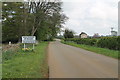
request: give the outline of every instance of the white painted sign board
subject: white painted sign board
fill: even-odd
[[[22,43],[36,43],[36,37],[34,36],[22,36]]]

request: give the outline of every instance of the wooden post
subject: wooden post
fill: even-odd
[[[25,50],[25,42],[24,44],[24,52]]]
[[[33,45],[33,51],[34,49],[34,43]]]

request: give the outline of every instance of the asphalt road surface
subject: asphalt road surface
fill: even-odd
[[[52,42],[49,44],[49,59],[48,57],[49,63],[49,77],[52,78],[118,78],[118,61],[119,60],[115,59],[105,56],[98,54],[82,49],[67,45],[60,43],[60,41],[56,40],[58,41]]]

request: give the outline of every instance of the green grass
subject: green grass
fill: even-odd
[[[47,78],[48,76],[48,67],[46,58],[47,56],[46,51],[47,53],[46,49],[48,44],[48,42],[41,42],[41,43],[36,46],[35,45],[35,49],[34,51],[26,52],[22,51],[21,49],[17,51],[11,51],[3,52],[3,62],[2,69],[3,69],[2,73],[2,77],[5,78]]]
[[[119,51],[107,49],[105,48],[101,48],[93,46],[85,45],[81,44],[83,45],[80,44],[77,44],[73,42],[67,42],[61,41],[62,43],[73,46],[77,47],[90,51],[100,54],[114,58],[118,59],[119,58],[120,60],[120,55],[118,58],[118,55]]]

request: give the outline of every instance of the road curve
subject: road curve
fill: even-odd
[[[119,60],[115,59],[98,54],[82,49],[67,45],[60,43],[60,41],[54,41],[56,42],[51,42],[49,45],[49,51],[48,55],[49,57],[48,56],[49,64],[49,78],[118,78],[118,61]]]

